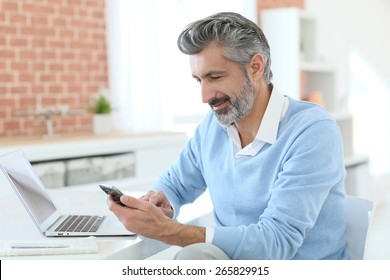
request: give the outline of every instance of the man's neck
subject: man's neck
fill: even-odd
[[[251,111],[248,116],[241,120],[235,123],[237,129],[240,137],[241,143],[241,147],[243,148],[249,144],[255,139],[261,123],[267,107],[272,89],[272,85],[265,85],[260,88],[255,99],[254,104]]]

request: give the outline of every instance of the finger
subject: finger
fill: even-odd
[[[161,192],[156,192],[158,193],[154,193],[150,196],[149,201],[151,203],[157,206],[159,206],[164,203],[165,196],[163,196]]]
[[[145,201],[149,201],[150,197],[155,193],[153,191],[149,190],[146,194],[140,197],[141,200]]]
[[[170,201],[167,198],[163,192],[159,191],[160,192],[153,193],[155,194],[151,196],[149,202],[159,207],[166,208],[172,208]]]
[[[119,213],[122,213],[123,209],[127,208],[123,206],[122,206],[115,202],[111,196],[109,195],[107,199],[107,201],[108,209],[112,212],[120,219],[121,214]]]
[[[161,209],[166,216],[170,218],[173,218],[174,212],[173,214],[173,210],[170,206],[169,208],[161,208]]]
[[[149,204],[147,201],[144,201],[131,196],[126,195],[122,195],[120,198],[121,202],[124,204],[128,207],[141,210],[146,210]]]

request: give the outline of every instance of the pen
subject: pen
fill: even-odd
[[[68,248],[69,246],[70,245],[62,244],[52,244],[46,243],[48,244],[42,243],[15,243],[11,244],[11,246],[12,249],[37,249],[56,248]]]

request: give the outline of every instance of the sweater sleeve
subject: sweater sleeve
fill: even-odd
[[[297,250],[301,248],[309,231],[317,224],[316,230],[320,229],[319,233],[332,223],[332,215],[340,216],[339,207],[335,207],[343,198],[343,182],[345,175],[343,160],[342,142],[337,124],[332,120],[321,120],[310,125],[296,135],[291,135],[290,139],[284,147],[277,179],[274,183],[272,195],[265,210],[260,216],[256,224],[246,225],[235,227],[216,227],[213,240],[213,244],[219,247],[234,259],[289,259],[296,258]],[[315,250],[319,252],[325,248],[317,248],[315,237],[307,250]],[[317,257],[316,252],[312,252],[313,259]],[[321,239],[321,232],[316,236]],[[332,244],[326,246],[338,246]],[[310,256],[310,252],[304,256]],[[321,212],[325,207],[326,211]],[[340,231],[343,230],[340,224]],[[338,248],[334,248],[335,253]]]
[[[189,140],[181,152],[176,162],[166,171],[162,174],[152,188],[155,191],[163,191],[172,205],[175,213],[174,219],[178,217],[180,207],[186,204],[191,203],[206,190],[206,185],[201,170],[201,166],[200,162],[201,158],[199,155],[200,151],[200,145],[198,128],[193,138]]]

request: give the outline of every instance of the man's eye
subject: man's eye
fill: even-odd
[[[213,80],[217,80],[221,78],[221,76],[211,76],[212,81]]]

